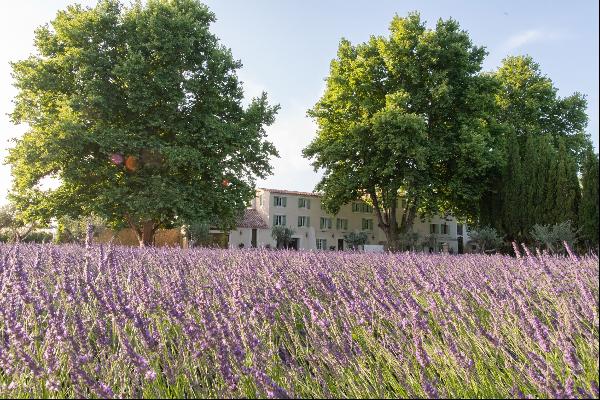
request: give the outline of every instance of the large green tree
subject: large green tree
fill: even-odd
[[[505,158],[507,163],[502,174],[496,174],[494,182],[481,200],[487,207],[481,207],[480,220],[501,229],[510,240],[525,240],[534,225],[539,224],[554,224],[569,220],[576,224],[579,199],[578,166],[582,164],[584,151],[590,145],[589,137],[584,132],[587,122],[585,97],[579,93],[560,98],[551,79],[542,74],[540,67],[530,56],[507,57],[494,75],[500,87],[496,95],[497,119],[505,128],[506,135]]]
[[[476,216],[479,197],[488,185],[487,178],[499,161],[495,131],[501,129],[492,118],[495,84],[491,76],[479,74],[486,51],[473,45],[467,33],[453,20],[439,20],[434,29],[427,29],[418,14],[410,14],[406,18],[396,17],[391,21],[389,37],[372,37],[365,43],[354,45],[344,39],[340,42],[337,57],[332,61],[325,94],[308,113],[316,120],[318,127],[317,136],[302,153],[312,159],[315,169],[324,168],[324,175],[316,188],[324,193],[323,202],[328,211],[336,213],[343,204],[360,197],[367,199],[374,206],[379,227],[383,229],[392,248],[397,244],[398,234],[411,230],[415,216],[436,213],[451,213],[458,217]],[[405,197],[406,202],[399,202],[399,196]]]
[[[36,53],[26,59],[12,64],[15,84],[18,89],[12,120],[16,123],[28,123],[29,129],[10,151],[7,161],[11,164],[14,180],[11,198],[26,219],[46,221],[53,217],[98,215],[113,225],[128,225],[136,231],[141,245],[150,244],[157,228],[199,220],[211,221],[225,228],[234,223],[236,216],[254,194],[254,181],[270,173],[269,157],[277,154],[273,145],[265,140],[264,126],[273,123],[277,107],[268,105],[265,93],[244,108],[242,86],[235,72],[241,65],[210,31],[209,26],[216,18],[205,6],[194,0],[150,0],[127,7],[117,1],[106,0],[89,9],[76,5],[58,13],[55,19],[35,31]],[[52,190],[42,190],[39,184],[49,177],[58,178],[60,185]]]

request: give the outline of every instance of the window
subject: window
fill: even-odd
[[[259,205],[262,206],[263,206],[263,197],[262,193],[259,197]]]
[[[273,226],[285,226],[286,224],[286,216],[284,215],[274,215],[273,224]]]
[[[373,220],[371,219],[364,219],[363,217],[362,222],[362,229],[365,230],[373,230]]]
[[[336,223],[336,229],[339,230],[348,230],[348,221],[347,219],[343,219],[337,218]]]
[[[298,219],[298,227],[309,227],[310,225],[310,217],[306,216],[299,216]]]
[[[316,239],[316,246],[318,250],[326,250],[327,248],[327,240],[325,239]]]
[[[274,205],[280,207],[286,207],[287,203],[287,197],[275,196],[274,197]]]
[[[463,224],[458,224],[457,227],[457,235],[463,235]]]
[[[310,209],[310,199],[304,198],[299,198],[298,201],[298,208],[303,208]]]
[[[352,212],[372,213],[373,209],[372,206],[369,205],[365,203],[354,202],[353,204],[352,202]]]
[[[430,224],[430,234],[435,234],[439,233],[439,229],[437,224]]]
[[[449,226],[445,223],[440,225],[441,227],[441,233],[444,234],[448,234],[449,232],[449,228],[448,230]]]
[[[331,218],[320,217],[320,229],[324,230],[325,229],[331,229],[332,227],[332,222]]]

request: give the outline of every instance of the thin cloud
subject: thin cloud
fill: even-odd
[[[502,47],[503,51],[508,52],[515,50],[524,46],[530,44],[538,42],[545,42],[560,39],[565,37],[566,35],[562,33],[546,31],[541,29],[531,29],[526,31],[518,33],[510,37],[503,43]]]

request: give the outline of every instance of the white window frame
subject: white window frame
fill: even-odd
[[[283,196],[274,196],[274,206],[277,207],[286,207],[287,203],[287,197]]]
[[[273,226],[286,226],[286,215],[274,215],[273,220]]]
[[[327,250],[327,239],[319,238],[317,238],[316,241],[316,246],[318,250]]]
[[[443,234],[449,234],[449,225],[445,223],[444,224],[440,224],[440,233]]]
[[[298,200],[298,208],[306,209],[310,209],[310,199],[302,197],[301,196]]]
[[[430,223],[430,234],[438,234],[440,230],[438,226],[440,224],[436,224]]]
[[[341,218],[337,218],[336,221],[336,229],[345,231],[348,230],[348,219]]]
[[[308,216],[298,216],[298,227],[310,227],[310,217]]]
[[[325,230],[332,229],[332,219],[328,217],[320,217],[320,223],[319,225],[321,230]]]
[[[373,207],[366,203],[362,202],[353,202],[352,205],[352,212],[369,213],[370,215],[373,211]]]

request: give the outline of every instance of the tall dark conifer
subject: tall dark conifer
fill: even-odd
[[[597,248],[599,241],[599,221],[600,217],[599,194],[598,190],[599,184],[599,161],[598,154],[594,154],[592,150],[588,150],[584,161],[582,175],[582,197],[579,212],[579,216],[580,236],[585,245],[592,248]]]
[[[560,138],[556,164],[556,179],[554,187],[554,207],[552,211],[552,223],[559,223],[570,220],[575,225],[577,221],[577,211],[580,199],[580,190],[577,175],[577,167],[575,162],[565,146],[565,141]]]
[[[523,179],[521,164],[522,163],[520,153],[519,144],[514,135],[512,135],[507,142],[507,160],[503,178],[504,185],[502,193],[502,217],[504,230],[510,239],[517,239],[521,233],[522,225],[522,211]]]

